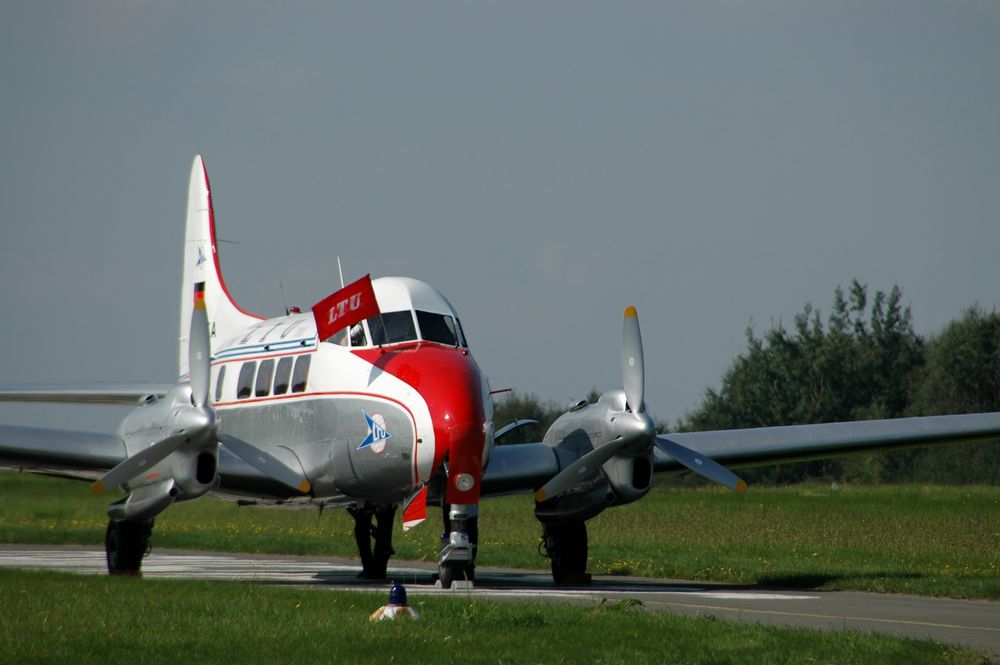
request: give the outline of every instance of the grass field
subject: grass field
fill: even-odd
[[[759,663],[979,664],[987,662],[981,654],[940,644],[846,631],[816,631],[730,623],[713,619],[649,613],[630,603],[597,605],[587,608],[447,598],[420,598],[413,603],[423,615],[419,622],[369,623],[367,615],[383,602],[381,595],[279,588],[237,583],[169,581],[0,570],[0,661],[14,663],[79,663],[140,662],[144,664],[187,662],[210,663],[471,663],[700,663],[753,665]]]
[[[752,488],[746,496],[718,489],[657,489],[637,504],[607,511],[590,522],[590,568],[593,573],[649,576],[828,589],[853,589],[973,598],[1000,599],[1000,488],[919,486],[844,487],[835,490],[817,484],[782,488]],[[351,519],[345,512],[249,507],[208,499],[172,506],[157,521],[153,546],[256,552],[355,556]],[[84,483],[0,471],[0,542],[102,544],[109,498],[92,496]],[[531,496],[485,500],[481,508],[479,564],[491,566],[542,568],[548,564],[537,552],[540,529],[533,516]],[[432,509],[428,522],[403,535],[398,524],[394,543],[397,560],[436,560],[440,513]]]

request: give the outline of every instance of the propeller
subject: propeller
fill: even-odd
[[[655,442],[658,447],[677,461],[689,469],[721,485],[740,492],[744,492],[748,489],[746,483],[729,470],[717,462],[710,458],[700,454],[693,450],[661,436],[657,436]]]
[[[624,449],[631,441],[621,438],[617,438],[598,447],[574,461],[535,492],[536,501],[541,502],[565,492],[584,480],[594,475],[602,465]]]
[[[194,302],[189,337],[189,362],[190,380],[192,391],[192,402],[195,407],[204,408],[207,404],[211,370],[210,337],[209,326],[204,297],[204,282],[196,284]]]
[[[632,413],[639,413],[644,411],[644,362],[641,335],[638,322],[637,309],[630,305],[625,309],[624,316],[621,345],[621,363],[623,387],[625,392],[628,406]]]
[[[130,456],[105,474],[91,486],[94,493],[103,493],[107,487],[115,487],[123,484],[159,463],[190,439],[190,435],[187,431],[163,438],[155,442],[145,449],[134,455]]]
[[[288,466],[266,451],[238,438],[224,435],[221,442],[223,446],[248,464],[270,477],[305,494],[311,490],[311,485],[304,475]]]
[[[621,346],[621,365],[623,386],[627,403],[625,412],[615,415],[611,420],[615,437],[582,456],[551,478],[535,495],[537,501],[541,502],[563,493],[596,474],[602,465],[618,454],[625,452],[640,453],[654,444],[678,462],[694,472],[722,485],[741,492],[746,491],[746,483],[720,464],[708,457],[666,438],[657,436],[652,418],[645,412],[644,397],[644,364],[642,343],[636,307],[629,305],[624,312]]]
[[[205,283],[195,284],[194,300],[189,339],[189,363],[191,394],[191,406],[178,408],[171,416],[174,432],[129,457],[102,476],[92,487],[95,493],[102,493],[106,488],[124,484],[162,461],[185,444],[206,448],[215,446],[218,441],[215,409],[208,403],[211,368],[210,331],[204,297]],[[285,464],[269,453],[247,442],[227,436],[220,442],[230,451],[248,464],[266,475],[303,493],[311,492],[311,485],[304,475]]]

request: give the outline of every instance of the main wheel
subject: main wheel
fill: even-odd
[[[138,522],[123,520],[110,520],[107,528],[105,543],[108,569],[110,575],[139,575],[142,561],[149,547],[149,539],[153,525],[153,520]]]
[[[574,583],[577,579],[585,578],[588,555],[588,540],[585,522],[569,522],[558,524],[543,524],[543,545],[546,555],[551,561],[551,568],[554,581],[558,584]]]

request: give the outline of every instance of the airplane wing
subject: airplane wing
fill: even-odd
[[[0,425],[0,467],[28,471],[41,474],[73,477],[93,480],[126,458],[126,450],[118,435],[86,432]]]
[[[939,416],[728,430],[664,434],[657,437],[676,443],[703,454],[728,467],[745,467],[822,459],[848,454],[884,451],[909,447],[953,443],[970,443],[1000,440],[1000,413]],[[665,473],[687,471],[684,467],[661,450],[655,449],[654,471]]]
[[[886,451],[918,446],[995,441],[1000,440],[1000,413],[938,416],[744,429],[660,434],[655,437],[658,441],[677,444],[730,468],[739,468],[822,459],[846,455]],[[501,495],[535,491],[578,459],[577,455],[561,455],[558,450],[543,443],[496,445],[482,480],[484,495]],[[677,475],[689,472],[690,468],[667,453],[658,446],[654,446],[654,471],[663,475]]]
[[[125,446],[117,434],[0,425],[0,468],[29,472],[37,474],[94,481],[126,459]],[[223,447],[219,455],[219,472],[221,483],[217,495],[231,499],[252,498],[266,500],[281,500],[298,495],[289,486],[251,466]],[[290,464],[293,456],[281,447],[270,451],[277,455],[279,460]]]
[[[43,386],[39,385],[5,386],[0,387],[0,402],[34,402],[76,404],[135,405],[141,398],[151,394],[161,397],[170,389],[171,385],[157,384],[95,384],[91,385],[55,385]]]

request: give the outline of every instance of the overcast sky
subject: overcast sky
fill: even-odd
[[[933,333],[974,302],[991,311],[1000,297],[1000,3],[959,1],[497,2],[201,2],[77,0],[7,3],[0,26],[0,382],[173,381],[176,370],[181,249],[188,171],[194,154],[203,154],[211,177],[220,238],[223,272],[239,303],[262,314],[282,314],[281,282],[290,303],[307,307],[338,287],[336,256],[342,256],[347,276],[412,275],[441,289],[459,311],[475,355],[495,388],[511,387],[562,402],[619,385],[619,339],[624,305],[637,305],[645,344],[648,407],[656,416],[673,420],[695,406],[744,346],[744,330],[789,321],[809,301],[828,314],[835,287],[857,277],[874,291],[901,285],[920,333]],[[120,411],[4,406],[0,422],[114,428]]]

